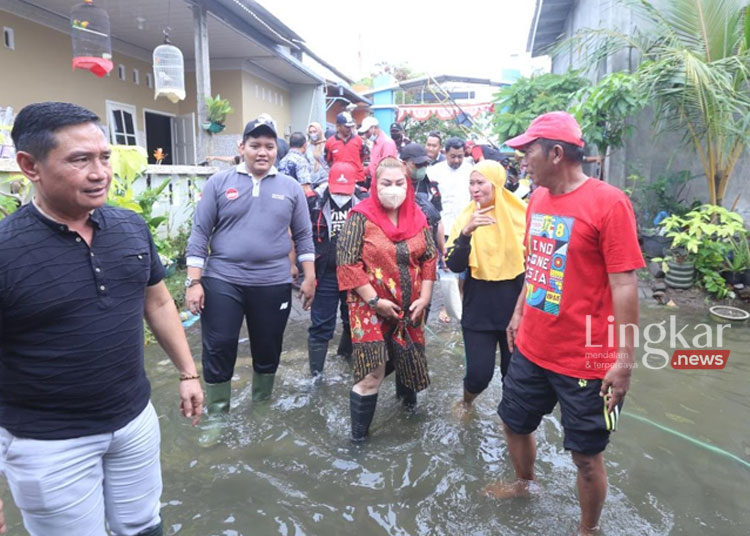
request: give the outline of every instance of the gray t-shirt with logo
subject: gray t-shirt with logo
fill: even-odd
[[[204,186],[201,198],[196,207],[193,227],[186,250],[188,266],[203,267],[203,276],[212,277],[236,284],[254,286],[267,286],[291,282],[289,255],[293,240],[299,262],[314,261],[314,248],[311,223],[306,199],[302,188],[296,180],[272,168],[264,178],[257,180],[247,173],[244,162],[236,167],[220,172],[210,177]]]

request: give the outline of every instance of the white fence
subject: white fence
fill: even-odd
[[[170,182],[153,207],[152,216],[167,215],[167,223],[159,228],[159,234],[163,237],[176,234],[180,227],[191,224],[194,205],[206,180],[220,169],[214,167],[190,166],[149,165],[145,174],[132,185],[136,196],[148,188],[156,188],[169,178]],[[10,182],[6,179],[20,172],[14,160],[8,159],[0,159],[0,191],[10,192]]]

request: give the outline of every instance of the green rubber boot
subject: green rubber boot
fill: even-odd
[[[212,417],[229,413],[231,394],[231,380],[226,382],[216,383],[205,383],[205,391],[206,399],[205,406],[209,416]]]
[[[205,408],[208,414],[205,424],[201,424],[201,433],[199,437],[199,443],[205,447],[210,447],[218,443],[220,439],[226,423],[226,416],[229,414],[231,394],[231,381],[217,383],[205,383]]]
[[[270,399],[273,388],[275,377],[275,373],[258,373],[254,371],[253,373],[252,386],[252,401],[261,401]]]

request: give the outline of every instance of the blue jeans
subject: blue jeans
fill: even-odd
[[[337,310],[339,308],[343,324],[348,327],[349,321],[348,308],[346,302],[346,292],[338,290],[338,283],[335,270],[327,270],[317,281],[315,296],[311,309],[311,320],[312,324],[309,329],[309,341],[329,342],[333,337],[336,324]]]

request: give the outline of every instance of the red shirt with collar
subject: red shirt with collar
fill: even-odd
[[[362,159],[363,145],[363,141],[361,137],[357,135],[353,135],[346,140],[342,140],[338,135],[334,135],[327,140],[325,146],[325,154],[327,162],[331,165],[338,162],[346,162],[352,164],[356,170],[357,174],[356,183],[364,182],[365,178]]]

